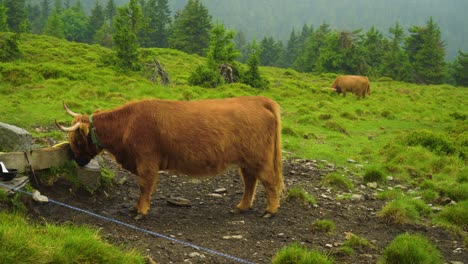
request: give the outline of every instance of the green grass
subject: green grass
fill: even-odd
[[[325,176],[322,181],[322,185],[330,187],[344,191],[348,191],[353,189],[354,188],[353,184],[350,179],[349,180],[346,176],[339,172],[334,172]]]
[[[278,251],[274,256],[272,260],[273,264],[316,264],[330,264],[334,263],[332,259],[323,254],[316,250],[309,250],[304,247],[295,243],[291,245],[283,248]]]
[[[421,200],[405,196],[402,196],[391,201],[386,204],[376,215],[388,223],[396,224],[411,223],[417,223],[421,221],[423,217],[427,217],[431,215],[431,210],[425,202]]]
[[[442,263],[441,258],[440,252],[424,237],[420,235],[403,234],[396,237],[386,248],[381,259],[379,260],[378,264],[438,264]]]
[[[435,222],[443,226],[463,232],[468,232],[468,201],[464,201],[455,205],[451,205],[443,209],[436,218]]]
[[[374,246],[365,238],[359,236],[352,233],[346,233],[345,242],[344,240],[343,246],[340,250],[345,253],[351,254],[355,253],[356,249],[358,251],[362,251],[366,249],[366,248],[370,248]]]
[[[311,195],[298,186],[294,186],[288,190],[288,198],[291,199],[300,201],[306,204],[315,204],[317,203],[315,198]]]
[[[58,226],[45,223],[43,224],[31,224],[22,216],[10,213],[0,212],[0,254],[2,259],[2,263],[123,263],[145,263],[144,259],[134,251],[124,250],[118,247],[112,246],[101,238],[96,230],[86,227],[71,225]]]
[[[312,229],[313,229],[320,232],[330,234],[334,232],[336,227],[335,223],[332,220],[328,219],[325,219],[321,220],[317,220],[312,223]]]
[[[365,170],[357,173],[366,181],[378,181],[385,175],[390,175],[399,183],[412,188],[421,188],[419,195],[428,203],[439,197],[449,197],[461,204],[468,199],[468,131],[466,99],[468,95],[468,89],[445,85],[419,85],[382,79],[371,81],[372,95],[365,99],[358,99],[352,96],[343,97],[334,93],[328,88],[337,75],[332,73],[316,75],[271,67],[260,67],[261,74],[271,83],[270,89],[258,90],[246,85],[234,83],[211,89],[189,86],[187,81],[193,69],[205,63],[205,58],[170,49],[143,49],[141,56],[145,62],[151,62],[153,57],[158,59],[168,73],[172,83],[165,87],[145,79],[140,72],[122,73],[110,64],[111,50],[99,46],[76,43],[41,35],[22,34],[19,43],[22,59],[11,62],[0,62],[0,110],[1,122],[19,126],[31,132],[34,138],[53,138],[64,141],[67,137],[54,126],[54,119],[66,125],[71,120],[63,110],[61,104],[63,99],[75,113],[90,113],[98,109],[109,109],[129,101],[147,98],[190,100],[209,98],[224,98],[245,95],[263,95],[276,100],[281,105],[283,146],[287,158],[296,158],[325,160],[338,166],[353,167],[346,162],[350,158],[364,165]],[[379,192],[380,199],[404,199],[386,208],[385,214],[395,215],[397,219],[413,220],[433,216],[420,206],[415,206],[404,192],[394,191]],[[335,188],[352,189],[349,179],[331,175],[323,184],[332,184]],[[49,127],[49,132],[40,132],[37,127]],[[373,173],[368,172],[377,167]],[[402,218],[397,216],[403,212]]]

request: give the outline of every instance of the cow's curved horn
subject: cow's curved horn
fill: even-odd
[[[57,127],[61,130],[65,132],[71,132],[76,131],[79,127],[81,123],[82,122],[78,122],[73,125],[74,126],[69,127],[65,127],[61,125],[56,121],[58,120],[55,120],[55,123]]]
[[[66,102],[63,102],[63,106],[66,112],[73,117],[75,117],[79,115],[79,114],[72,112],[65,103]]]

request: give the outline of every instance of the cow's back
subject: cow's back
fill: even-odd
[[[267,152],[273,152],[274,138],[272,134],[276,132],[277,120],[276,116],[279,106],[273,101],[264,97],[237,97],[239,98],[190,101],[149,100],[139,102],[134,111],[138,112],[133,122],[137,124],[146,124],[141,127],[136,125],[131,138],[146,138],[145,142],[141,142],[138,147],[143,149],[146,154],[160,160],[160,170],[173,170],[192,175],[206,175],[219,173],[231,165],[237,165],[242,166],[251,162],[260,163],[268,157]]]

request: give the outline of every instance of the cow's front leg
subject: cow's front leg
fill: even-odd
[[[133,218],[137,220],[144,218],[148,213],[150,206],[150,201],[151,195],[154,190],[159,178],[158,170],[153,171],[149,170],[145,170],[145,173],[139,174],[138,178],[138,182],[140,189],[140,196],[138,201],[135,207],[138,214]]]

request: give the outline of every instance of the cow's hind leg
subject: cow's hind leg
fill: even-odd
[[[249,210],[252,206],[255,195],[257,183],[256,173],[255,172],[245,168],[241,168],[240,171],[243,180],[244,186],[244,190],[243,195],[240,202],[239,203],[236,207],[236,212],[244,212]]]
[[[138,214],[133,218],[137,220],[144,218],[148,213],[150,206],[150,198],[153,191],[159,178],[158,172],[156,169],[154,172],[148,170],[138,176],[138,182],[140,189],[140,196],[135,208]]]
[[[263,216],[265,218],[269,218],[274,216],[277,212],[280,205],[280,197],[282,190],[283,183],[281,182],[281,178],[277,176],[272,166],[267,166],[259,173],[259,179],[264,187],[267,194],[267,208]]]

